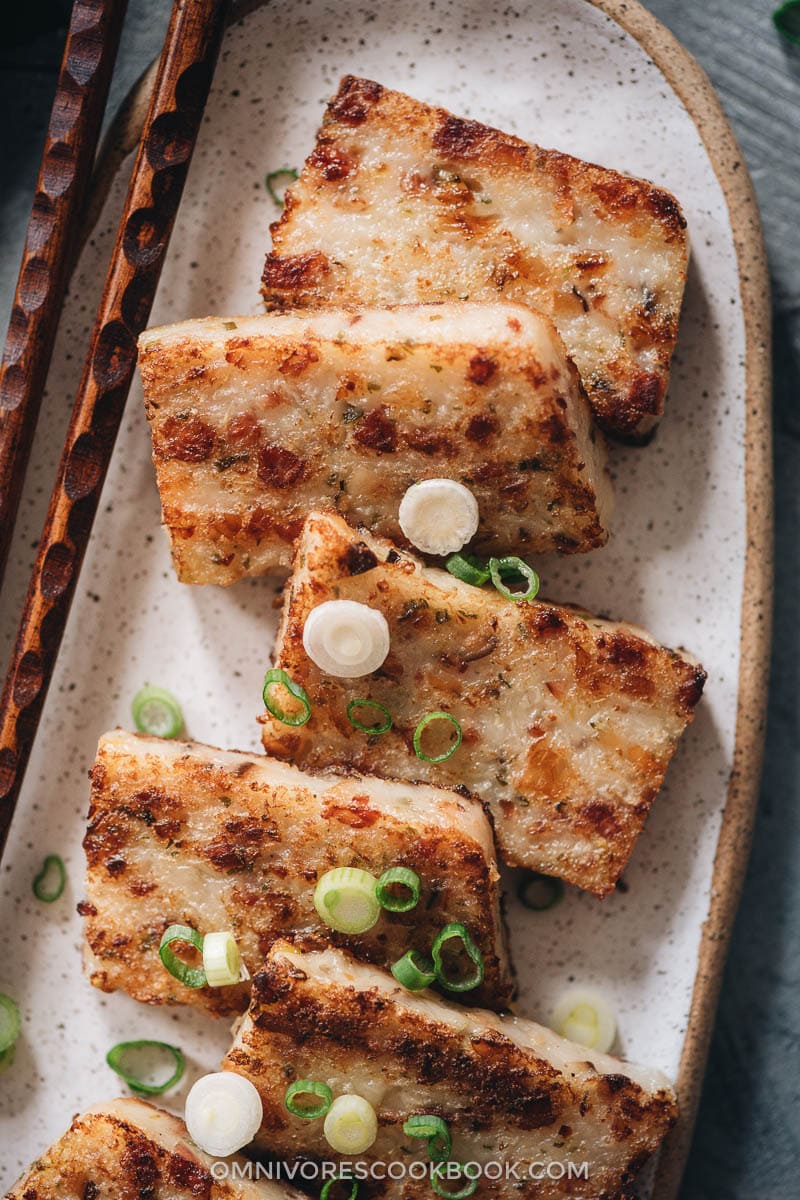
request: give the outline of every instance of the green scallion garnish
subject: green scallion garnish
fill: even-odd
[[[315,1119],[325,1116],[332,1104],[333,1098],[331,1088],[323,1082],[310,1080],[298,1080],[289,1085],[286,1092],[284,1102],[287,1109],[294,1115],[304,1119]],[[316,1097],[316,1102],[309,1102],[308,1097]]]
[[[533,569],[521,559],[515,556],[500,558],[490,558],[489,563],[489,573],[492,581],[497,591],[506,598],[518,602],[533,600],[538,593],[540,585],[539,577]],[[505,585],[502,580],[509,577],[517,581],[520,577],[528,583],[524,591],[513,590]]]
[[[457,719],[447,712],[437,710],[427,714],[418,724],[413,735],[413,744],[415,752],[420,759],[431,764],[441,763],[447,760],[454,754],[461,744],[463,737],[461,726]],[[456,739],[444,752],[436,756],[429,756],[422,750],[421,741],[423,732],[430,723],[439,720],[448,721],[456,729]]]
[[[132,714],[135,725],[139,732],[168,739],[176,738],[183,729],[184,721],[181,709],[175,697],[168,690],[152,685],[146,685],[134,697],[132,703]]]
[[[773,13],[772,20],[779,33],[790,42],[800,45],[800,0],[788,0]]]
[[[452,1149],[452,1139],[448,1125],[440,1116],[426,1114],[410,1116],[404,1123],[403,1130],[406,1135],[417,1138],[425,1138],[427,1142],[427,1150],[430,1159],[437,1162],[443,1162],[449,1159]]]
[[[564,889],[563,882],[559,879],[534,872],[526,872],[520,881],[517,890],[518,897],[523,905],[527,908],[534,911],[545,911],[557,905],[563,899]]]
[[[350,701],[347,706],[346,713],[349,720],[356,728],[373,736],[377,736],[389,731],[392,727],[393,721],[389,711],[382,703],[366,698],[358,698]],[[367,707],[376,709],[383,714],[383,720],[377,724],[367,724],[360,721],[353,715],[356,709]]]
[[[452,1161],[438,1163],[431,1169],[431,1186],[435,1193],[446,1200],[467,1200],[476,1190],[478,1186],[478,1174],[470,1172],[468,1168],[470,1164],[458,1164]],[[466,1177],[467,1183],[459,1191],[450,1191],[443,1187],[440,1182],[441,1173],[452,1166],[459,1166],[461,1176]],[[448,1178],[451,1171],[448,1170]]]
[[[445,564],[447,571],[461,581],[476,587],[481,587],[491,578],[487,565],[475,556],[456,553],[448,558]]]
[[[398,866],[387,869],[378,880],[376,891],[377,898],[382,907],[388,911],[401,913],[409,911],[415,907],[419,901],[421,890],[421,881],[417,873],[407,867]],[[396,888],[404,889],[404,893],[398,894]]]
[[[299,174],[297,170],[293,168],[281,168],[267,174],[265,181],[266,188],[271,198],[278,208],[284,208],[284,193],[290,182],[295,181],[299,178]],[[275,184],[283,180],[283,189],[279,194],[276,190]]]
[[[142,1095],[161,1095],[179,1082],[185,1071],[185,1061],[181,1050],[167,1043],[153,1040],[136,1040],[119,1043],[110,1049],[106,1056],[106,1062],[113,1071],[125,1081],[132,1091]],[[167,1054],[172,1060],[173,1070],[167,1079],[159,1083],[148,1083],[142,1076],[142,1071],[137,1071],[129,1060],[135,1057],[143,1051],[156,1051],[162,1057]]]
[[[320,1195],[320,1200],[328,1200],[332,1187],[339,1182],[348,1182],[352,1184],[350,1192],[346,1200],[357,1200],[358,1192],[358,1182],[353,1179],[349,1176],[340,1175],[326,1181],[321,1190]]]
[[[314,905],[321,919],[332,929],[347,934],[360,934],[370,929],[377,923],[381,910],[381,905],[376,892],[378,880],[373,875],[363,869],[346,867],[329,870],[320,879],[314,892]]]
[[[168,927],[162,936],[159,948],[159,955],[164,966],[178,981],[191,988],[199,988],[207,985],[207,977],[202,967],[194,967],[182,961],[173,951],[171,947],[174,942],[186,943],[196,948],[202,956],[204,938],[198,931],[187,925],[174,924]]]
[[[474,942],[466,926],[459,922],[451,922],[444,926],[434,941],[432,948],[432,955],[436,981],[446,990],[454,992],[464,992],[472,990],[480,985],[484,978],[484,963],[482,954]],[[449,941],[460,941],[467,956],[475,968],[469,975],[454,977],[446,972],[443,958],[443,950]]]
[[[19,1037],[21,1029],[21,1016],[18,1004],[8,995],[0,993],[0,1055],[12,1052]]]
[[[423,990],[435,982],[436,976],[432,964],[426,960],[414,949],[407,951],[405,955],[391,966],[391,972],[394,977],[402,986],[411,991]]]
[[[59,899],[65,890],[67,876],[64,862],[59,855],[47,855],[40,870],[34,878],[32,885],[33,894],[40,901],[44,903],[52,903]]]
[[[307,693],[301,685],[294,682],[284,669],[274,668],[267,671],[264,679],[263,692],[263,701],[270,714],[283,724],[294,727],[302,726],[311,718],[311,704]],[[277,685],[282,685],[294,699],[298,700],[302,706],[300,711],[289,712],[271,695],[271,689]]]

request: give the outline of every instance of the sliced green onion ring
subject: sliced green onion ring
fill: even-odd
[[[467,1171],[468,1164],[457,1163],[453,1160],[438,1163],[431,1169],[431,1185],[436,1194],[448,1200],[467,1200],[476,1190],[478,1186],[478,1175]],[[463,1175],[467,1177],[467,1183],[459,1191],[449,1191],[440,1184],[439,1179],[442,1172],[452,1165],[459,1166]]]
[[[285,203],[283,194],[279,195],[275,189],[275,185],[276,181],[283,179],[287,181],[284,188],[289,186],[289,181],[296,181],[299,177],[298,171],[294,168],[281,168],[267,174],[265,181],[266,188],[271,198],[278,208],[283,208]]]
[[[361,868],[333,868],[320,878],[314,893],[314,905],[321,919],[332,929],[347,934],[359,934],[371,929],[379,919],[381,908],[376,892],[378,880],[373,875]]]
[[[794,44],[800,45],[800,0],[786,0],[773,14],[773,23],[780,34],[786,39]]]
[[[180,706],[174,696],[167,690],[154,685],[147,685],[138,691],[132,700],[132,714],[135,725],[139,732],[168,739],[176,738],[183,729],[184,719]]]
[[[294,727],[302,726],[311,718],[311,704],[307,693],[303,687],[293,681],[286,671],[278,668],[274,668],[267,671],[264,679],[263,692],[263,701],[270,714],[283,724]],[[270,690],[275,684],[282,684],[292,697],[300,701],[303,707],[300,712],[291,713],[286,711],[278,702],[271,697]]]
[[[428,987],[435,982],[436,976],[432,964],[414,949],[407,951],[405,955],[391,965],[391,973],[398,982],[408,990],[413,991],[421,990]]]
[[[19,1037],[21,1029],[21,1016],[19,1006],[8,994],[0,993],[0,1055],[10,1051],[15,1045]]]
[[[290,1113],[303,1119],[315,1119],[325,1116],[333,1103],[333,1095],[330,1087],[325,1082],[309,1080],[298,1080],[289,1085],[286,1092],[284,1102],[286,1107]],[[304,1104],[297,1101],[300,1096],[307,1097],[312,1096],[317,1097],[317,1102],[309,1104],[307,1099]]]
[[[159,955],[164,966],[178,981],[191,988],[199,988],[207,985],[207,977],[202,967],[193,967],[179,959],[170,946],[173,942],[178,941],[187,943],[195,947],[202,955],[204,939],[201,934],[190,926],[175,924],[168,927],[162,936],[159,948]]]
[[[356,728],[373,736],[377,736],[387,732],[392,728],[393,721],[389,711],[382,703],[366,698],[358,698],[350,701],[347,706],[346,713],[349,720]],[[384,720],[376,725],[369,725],[361,722],[353,714],[356,709],[365,707],[374,708],[383,714]]]
[[[419,875],[409,868],[398,866],[387,869],[378,880],[376,891],[377,899],[383,908],[392,912],[406,912],[412,910],[418,903],[421,891],[421,881]],[[391,889],[399,887],[407,890],[407,894],[398,894]]]
[[[14,1061],[16,1049],[16,1043],[4,1051],[0,1052],[0,1075],[12,1066]]]
[[[403,1129],[405,1134],[412,1137],[427,1139],[427,1147],[429,1158],[437,1162],[443,1162],[449,1159],[452,1149],[452,1139],[448,1125],[440,1116],[426,1114],[411,1116],[404,1122]]]
[[[433,963],[437,982],[448,991],[457,992],[464,992],[472,990],[480,985],[484,978],[484,963],[482,954],[465,925],[459,922],[451,922],[444,926],[434,941],[432,948]],[[446,943],[453,940],[460,940],[467,955],[475,967],[472,973],[462,978],[452,978],[446,973],[443,960],[443,950]]]
[[[180,1049],[167,1043],[154,1040],[135,1040],[118,1043],[107,1052],[106,1061],[109,1066],[133,1091],[143,1095],[160,1095],[178,1083],[185,1071],[185,1059]],[[124,1061],[128,1055],[145,1049],[153,1049],[170,1055],[174,1064],[174,1069],[171,1075],[163,1082],[156,1084],[147,1083],[129,1069]]]
[[[556,906],[563,899],[564,891],[564,885],[560,879],[534,872],[526,872],[520,881],[517,890],[518,898],[525,907],[533,911],[546,911]]]
[[[332,1188],[337,1182],[350,1182],[352,1186],[347,1200],[357,1200],[358,1192],[358,1182],[350,1176],[343,1175],[339,1175],[326,1181],[321,1190],[319,1200],[328,1200],[329,1195]]]
[[[516,556],[500,558],[490,558],[489,563],[489,571],[492,582],[498,592],[506,598],[516,602],[529,601],[534,599],[538,593],[540,585],[539,577],[532,567]],[[527,589],[523,591],[514,591],[506,587],[502,580],[504,575],[520,576],[527,581]]]
[[[448,558],[445,565],[448,572],[461,581],[476,587],[481,587],[487,583],[490,577],[488,566],[475,556],[456,553]]]
[[[461,744],[463,739],[462,727],[456,718],[447,712],[437,710],[429,713],[418,723],[413,735],[413,746],[418,757],[427,763],[436,764],[446,761],[454,754]],[[456,740],[448,749],[438,756],[429,756],[422,750],[421,741],[423,732],[430,723],[437,720],[444,720],[452,724],[456,731]]]
[[[52,903],[59,899],[64,891],[67,878],[65,864],[60,856],[52,854],[46,856],[40,870],[34,878],[32,884],[33,893],[36,899],[44,903]]]

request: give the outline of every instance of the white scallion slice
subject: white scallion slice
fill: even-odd
[[[314,895],[314,904],[318,914],[328,927],[346,934],[364,933],[375,925],[381,913],[381,904],[377,892],[378,879],[364,869],[343,867],[330,870],[319,879]]]
[[[255,1086],[247,1079],[233,1072],[223,1071],[201,1077],[192,1087],[187,1097],[185,1109],[185,1121],[190,1135],[199,1148],[211,1155],[223,1158],[234,1154],[252,1141],[261,1124],[263,1113],[261,1098]]]
[[[341,1154],[353,1155],[362,1154],[372,1146],[376,1139],[378,1130],[377,1116],[374,1107],[364,1098],[356,1094],[339,1095],[333,1102],[325,1117],[323,1129],[325,1137],[332,1149]]]
[[[404,534],[413,545],[425,553],[442,556],[456,553],[476,535],[479,523],[479,509],[474,495],[467,487],[455,480],[435,477],[413,485],[406,491],[399,508],[399,523]]]
[[[239,950],[233,935],[228,931],[206,933],[203,942],[203,965],[208,985],[214,987],[228,986],[239,982],[241,978],[241,963]]]
[[[389,626],[383,614],[367,605],[349,600],[324,601],[310,612],[305,622],[303,633],[303,645],[310,659],[325,673],[343,678],[355,678],[370,674],[382,666],[388,654],[390,646]]]
[[[562,1036],[585,1047],[603,1053],[609,1052],[616,1038],[616,1020],[613,1012],[603,995],[591,988],[574,987],[566,990],[557,1003],[553,1012],[552,1027]]]

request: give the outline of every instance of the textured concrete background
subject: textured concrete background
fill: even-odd
[[[800,661],[800,633],[798,629],[800,481],[800,50],[780,41],[770,21],[774,0],[651,0],[649,7],[697,57],[716,86],[741,143],[759,196],[771,268],[774,315],[776,515],[777,519],[775,632],[765,772],[752,856],[726,974],[698,1125],[681,1200],[793,1200],[800,1195],[800,784],[796,686]],[[0,45],[0,328],[5,329],[70,5],[64,0],[27,0],[4,13]],[[111,112],[160,47],[169,7],[167,0],[131,0],[111,95]]]

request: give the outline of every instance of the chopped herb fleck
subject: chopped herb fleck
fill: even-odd
[[[404,602],[402,609],[397,619],[399,621],[404,621],[413,617],[422,610],[428,609],[428,602],[424,599],[415,599]]]
[[[214,465],[217,470],[221,472],[226,470],[236,463],[248,461],[250,456],[248,452],[241,452],[228,455],[215,460]]]

